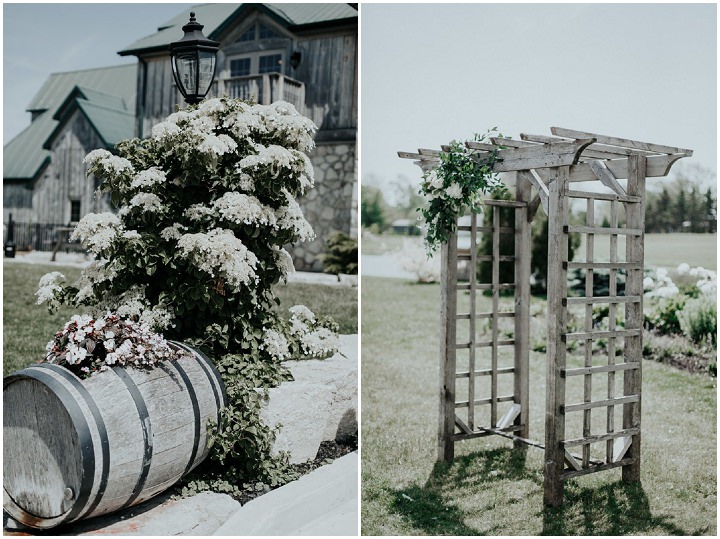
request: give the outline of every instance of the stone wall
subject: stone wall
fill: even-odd
[[[296,270],[322,272],[322,261],[320,255],[325,252],[326,240],[339,231],[355,237],[357,228],[357,168],[356,145],[353,141],[340,143],[320,143],[310,155],[314,169],[315,187],[308,192],[305,197],[298,200],[306,218],[316,232],[316,240],[302,243],[287,249],[293,256]]]

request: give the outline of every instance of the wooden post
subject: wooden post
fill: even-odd
[[[549,215],[547,299],[548,308],[546,420],[544,483],[544,502],[546,506],[556,506],[562,504],[563,486],[561,478],[564,468],[564,449],[562,445],[565,428],[565,417],[561,408],[565,399],[565,379],[560,375],[566,364],[566,345],[563,339],[566,328],[566,309],[567,273],[566,264],[568,257],[568,235],[567,231],[568,209],[567,186],[569,171],[568,167],[558,167],[556,179],[549,185]]]
[[[457,281],[457,234],[453,233],[450,237],[448,243],[442,245],[441,254],[441,326],[439,424],[438,437],[438,461],[452,462],[454,456],[455,400],[456,351]]]
[[[640,269],[628,269],[626,280],[626,296],[638,296],[641,301],[625,305],[625,329],[640,329],[639,335],[624,338],[624,353],[626,362],[637,362],[639,368],[625,371],[624,378],[624,395],[641,395],[642,374],[643,282],[644,252],[644,197],[645,191],[646,157],[634,154],[628,157],[628,176],[627,191],[628,195],[641,197],[641,202],[626,205],[627,228],[638,228],[643,232],[638,236],[626,236],[626,261],[640,264]],[[632,463],[622,467],[622,478],[624,482],[640,481],[640,459],[641,433],[632,436],[632,442],[625,456],[633,459]],[[623,405],[623,428],[640,428],[641,420],[641,398],[637,402]]]
[[[515,209],[515,327],[514,338],[515,342],[514,359],[514,402],[520,405],[520,413],[515,421],[515,425],[524,425],[523,429],[516,432],[519,437],[529,439],[529,346],[531,293],[530,288],[531,262],[531,224],[528,212],[528,206]],[[531,184],[524,176],[524,172],[518,172],[516,180],[516,201],[529,203],[531,199]]]

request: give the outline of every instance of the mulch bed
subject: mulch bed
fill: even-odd
[[[291,465],[291,470],[296,471],[301,477],[324,465],[330,464],[335,460],[352,452],[358,450],[358,441],[357,434],[339,443],[334,441],[325,441],[321,443],[317,454],[314,460],[299,464]],[[252,500],[270,491],[270,489],[259,491],[255,490],[252,485],[250,485],[241,491],[240,495],[235,495],[232,497],[243,505]]]

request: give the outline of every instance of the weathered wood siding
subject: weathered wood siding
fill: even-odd
[[[339,34],[305,39],[298,42],[298,49],[302,55],[302,62],[293,76],[305,84],[307,114],[321,130],[352,129],[357,128],[357,33]]]
[[[169,55],[146,57],[141,59],[138,71],[136,122],[136,135],[146,139],[151,133],[152,127],[163,120],[170,114],[174,112],[179,101],[178,92],[175,86]]]
[[[71,219],[71,200],[80,200],[81,217],[88,213],[106,211],[109,205],[103,200],[95,197],[96,183],[94,177],[87,178],[86,166],[82,159],[93,149],[104,147],[104,144],[82,113],[78,109],[66,124],[63,130],[56,138],[50,148],[53,154],[52,161],[42,178],[36,183],[33,196],[33,208],[37,217],[41,216],[45,223],[69,223]]]

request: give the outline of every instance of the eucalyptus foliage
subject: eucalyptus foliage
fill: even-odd
[[[431,257],[440,245],[447,242],[451,233],[455,232],[457,219],[468,211],[481,212],[484,196],[490,193],[502,194],[506,188],[493,168],[498,159],[497,149],[487,152],[467,148],[465,144],[457,141],[451,143],[449,149],[441,153],[439,166],[425,174],[419,191],[428,201],[427,205],[419,209],[425,222],[425,242],[427,251]],[[498,129],[494,128],[483,135],[475,134],[473,141],[482,142]]]

